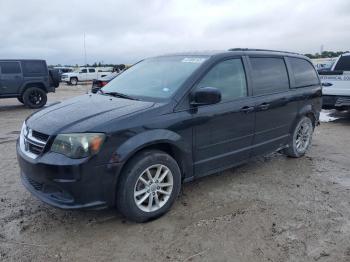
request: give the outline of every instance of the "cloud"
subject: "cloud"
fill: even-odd
[[[276,49],[301,52],[301,53],[318,52],[322,43],[327,50],[348,50],[350,39],[348,32],[350,6],[348,0],[324,0],[316,1],[282,0],[263,1],[257,0],[246,1],[242,0],[231,1],[227,0],[181,0],[115,1],[111,0],[89,1],[66,0],[56,1],[30,0],[0,1],[2,13],[0,17],[0,58],[42,58],[53,64],[84,64],[83,37],[85,32],[88,63],[102,61],[110,63],[132,63],[142,58],[165,53],[194,50],[225,49],[232,47],[250,47]]]

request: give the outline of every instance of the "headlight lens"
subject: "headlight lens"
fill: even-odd
[[[71,158],[84,158],[98,153],[105,139],[105,134],[101,133],[82,133],[78,134],[77,133],[73,134],[63,134],[57,135],[51,147],[51,151],[65,155]]]

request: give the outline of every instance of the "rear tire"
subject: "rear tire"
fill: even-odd
[[[122,173],[118,184],[116,196],[117,208],[126,218],[135,222],[145,222],[159,217],[168,212],[180,192],[181,184],[181,174],[180,169],[176,161],[169,155],[164,152],[157,150],[146,150],[139,153],[130,160]]]
[[[312,141],[313,129],[314,129],[312,121],[310,118],[304,116],[297,122],[291,135],[290,141],[287,148],[285,149],[284,150],[284,154],[288,155],[286,156],[297,158],[303,156],[307,151]]]
[[[77,85],[78,83],[78,79],[74,77],[72,78],[70,78],[70,82],[68,82],[72,85]]]
[[[46,104],[47,100],[47,96],[45,91],[40,88],[36,87],[28,87],[24,92],[22,98],[25,106],[35,109],[43,107]]]

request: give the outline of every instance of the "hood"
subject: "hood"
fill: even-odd
[[[151,102],[140,101],[118,98],[97,94],[86,94],[88,95],[79,96],[54,105],[41,110],[35,113],[27,119],[27,125],[32,129],[45,134],[50,135],[61,133],[97,131],[101,131],[94,129],[102,124],[115,119],[133,114],[139,111],[152,107],[155,103]]]

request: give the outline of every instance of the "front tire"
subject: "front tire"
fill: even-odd
[[[287,156],[297,158],[303,156],[307,151],[312,142],[313,128],[314,130],[313,124],[311,119],[307,117],[302,117],[296,124],[292,134],[291,133],[291,138],[287,148],[283,151]]]
[[[180,169],[176,161],[169,155],[162,151],[156,150],[146,150],[139,153],[134,157],[129,162],[122,173],[117,189],[116,200],[118,209],[127,219],[137,222],[145,222],[159,217],[168,212],[179,194],[181,186],[181,174]]]
[[[46,103],[47,101],[47,97],[46,93],[43,89],[36,87],[28,87],[24,92],[22,98],[25,106],[29,107],[30,108],[35,109],[43,107]]]

